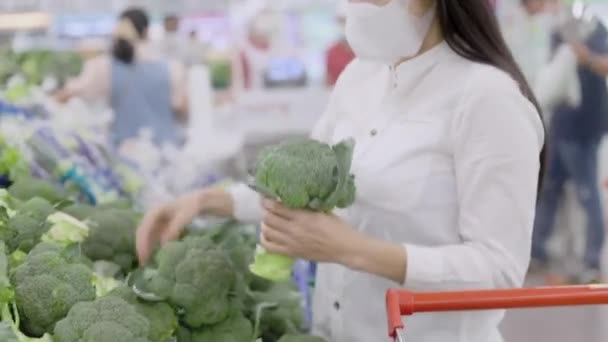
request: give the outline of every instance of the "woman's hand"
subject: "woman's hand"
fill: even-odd
[[[228,217],[232,215],[233,211],[233,205],[231,197],[222,189],[206,189],[182,196],[175,201],[151,211],[146,214],[136,234],[136,248],[140,264],[145,265],[149,260],[157,244],[165,245],[166,243],[180,238],[186,226],[190,224],[198,216],[202,214],[208,214],[223,217]]]
[[[339,264],[356,271],[372,274],[391,280],[399,284],[403,284],[407,268],[407,252],[405,246],[399,243],[379,240],[367,236],[357,231],[344,221],[334,215],[295,210],[291,210],[276,202],[265,200],[263,204],[266,211],[262,229],[262,245],[268,252],[318,262]]]
[[[318,262],[337,263],[346,264],[351,255],[351,247],[357,244],[353,242],[360,237],[359,233],[338,217],[334,215],[298,210],[291,210],[276,202],[266,200],[262,203],[266,211],[262,228],[262,246],[269,252]]]

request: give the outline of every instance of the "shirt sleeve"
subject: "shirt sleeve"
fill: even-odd
[[[487,80],[473,89],[468,89],[467,94],[474,94],[462,106],[452,125],[451,130],[459,206],[458,224],[460,244],[436,247],[407,244],[408,264],[405,285],[431,289],[464,289],[505,288],[522,286],[530,259],[532,234],[540,164],[539,154],[543,144],[544,132],[541,121],[532,104],[521,95],[517,86],[510,79],[493,82]]]
[[[66,88],[73,96],[77,96],[89,100],[97,100],[102,99],[105,101],[109,101],[110,97],[110,76],[111,68],[110,59],[106,56],[101,56],[89,60],[84,63],[82,71],[78,76],[67,83]]]

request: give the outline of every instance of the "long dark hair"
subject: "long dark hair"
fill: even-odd
[[[517,64],[503,37],[492,6],[488,0],[437,0],[438,17],[444,38],[453,51],[459,55],[469,60],[494,66],[509,74],[518,84],[523,94],[536,108],[542,120],[541,108],[534,94],[523,73]],[[541,180],[544,173],[545,157],[544,147],[541,153]]]
[[[149,18],[146,12],[139,8],[131,8],[124,11],[120,16],[120,20],[129,20],[133,26],[133,27],[141,40],[146,37],[149,24]],[[120,61],[127,64],[132,64],[135,57],[135,48],[131,42],[122,38],[116,38],[113,43],[113,57]]]

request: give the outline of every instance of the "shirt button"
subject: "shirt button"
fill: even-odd
[[[333,305],[335,310],[340,310],[340,303],[337,301],[335,301]]]
[[[378,133],[379,132],[375,129],[373,129],[370,131],[370,135],[373,137],[375,137]]]

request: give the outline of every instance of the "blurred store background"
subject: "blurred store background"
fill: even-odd
[[[149,208],[198,187],[244,179],[251,170],[255,156],[261,148],[289,137],[308,135],[327,104],[332,87],[343,68],[354,58],[343,37],[344,9],[336,0],[0,0],[0,152],[0,171],[6,174],[2,181],[10,181],[10,174],[25,165],[39,177],[65,184],[67,179],[91,202],[98,203],[126,196],[135,200],[142,209]],[[158,58],[179,63],[181,72],[179,82],[184,92],[185,119],[178,124],[182,138],[179,143],[156,143],[149,128],[142,127],[138,134],[117,146],[112,144],[109,132],[115,114],[107,100],[94,96],[57,96],[78,77],[87,63],[111,50],[120,12],[132,6],[144,8],[151,18],[147,42]],[[608,24],[608,0],[569,1],[549,0],[492,0],[508,42],[530,81],[541,95],[548,91],[542,75],[550,74],[554,48],[552,38],[563,15]],[[601,274],[588,278],[583,263],[588,219],[586,209],[579,203],[576,185],[568,182],[559,203],[557,230],[549,240],[552,263],[531,271],[529,285],[554,285],[577,284],[608,279],[608,249],[603,255],[604,267]],[[608,317],[607,308],[511,312],[504,326],[508,342],[529,342],[550,339],[555,342],[602,342],[608,340],[605,321]],[[608,218],[608,146],[603,140],[598,151],[598,187],[602,202],[602,218]],[[573,83],[564,78],[555,85],[558,101],[568,98]],[[542,3],[542,10],[534,13],[527,11],[526,3]],[[547,122],[551,122],[552,107],[548,101]]]

